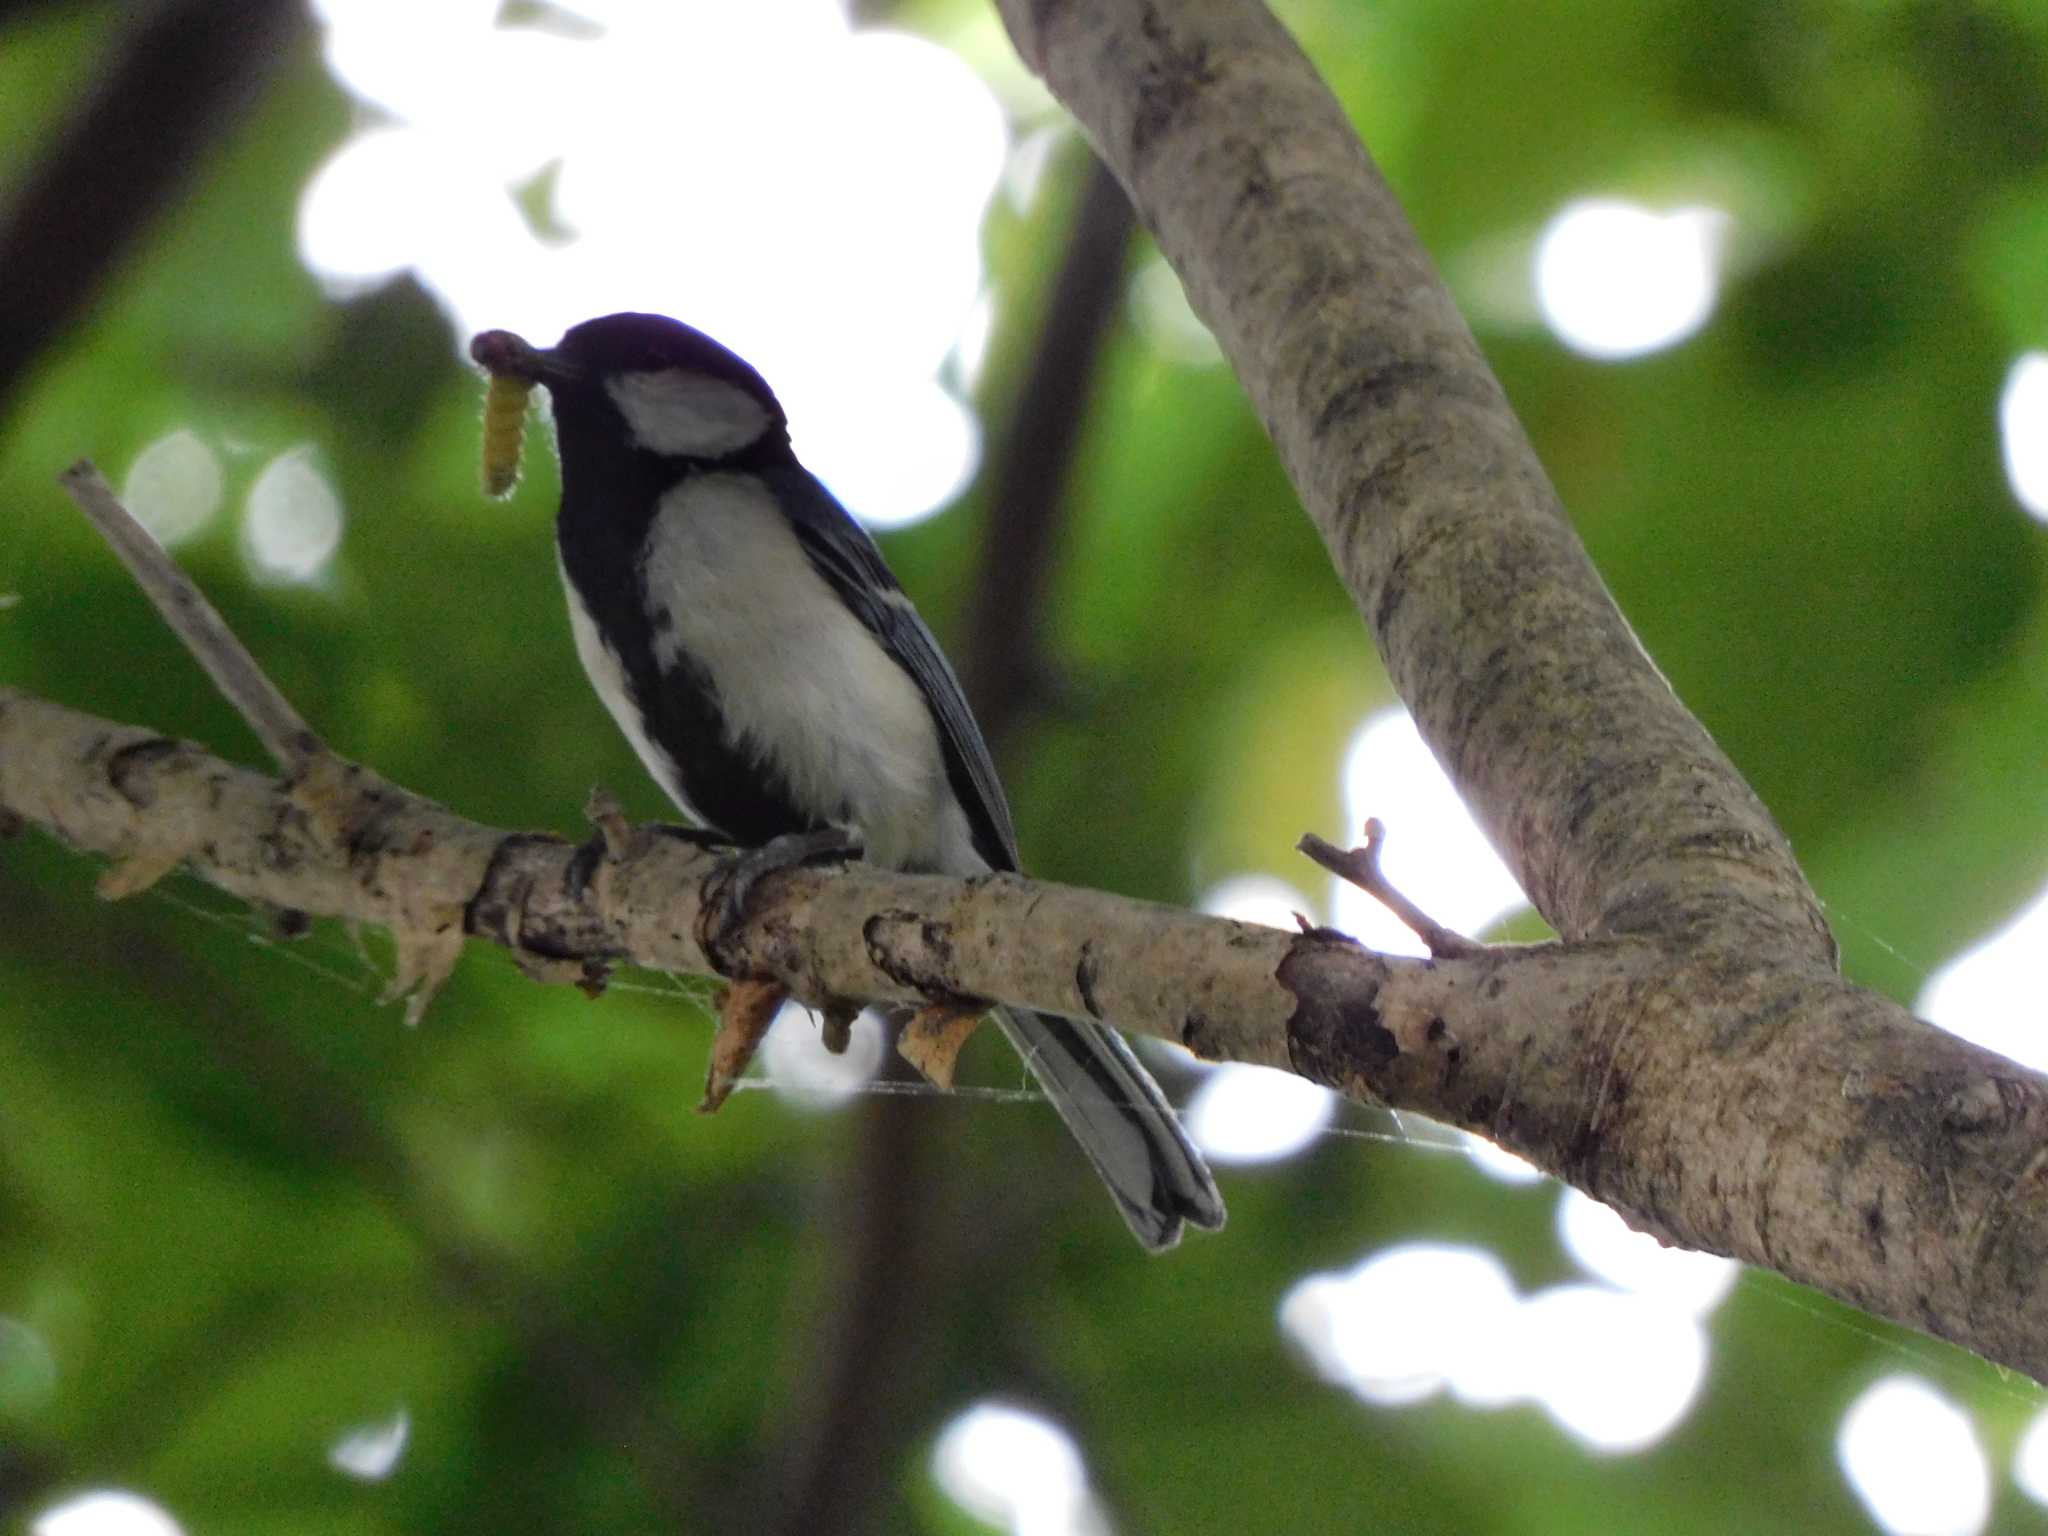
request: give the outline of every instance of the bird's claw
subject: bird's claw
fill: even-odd
[[[724,948],[724,941],[744,925],[751,894],[760,880],[774,873],[820,863],[841,862],[860,856],[861,842],[842,828],[829,827],[810,831],[783,834],[758,847],[744,851],[721,870],[706,911],[714,943],[704,946],[708,952]]]

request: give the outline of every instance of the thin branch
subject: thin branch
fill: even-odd
[[[1389,882],[1380,866],[1380,854],[1385,838],[1385,826],[1376,818],[1369,818],[1364,826],[1365,845],[1347,850],[1336,847],[1312,832],[1303,835],[1296,848],[1331,873],[1373,896],[1422,940],[1433,957],[1442,958],[1477,955],[1485,947],[1436,922]]]
[[[274,685],[211,604],[147,530],[126,509],[90,460],[80,460],[59,477],[64,490],[117,554],[164,619],[283,770],[293,777],[301,774],[326,751],[319,738]]]

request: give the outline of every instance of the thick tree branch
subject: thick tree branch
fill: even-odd
[[[1422,731],[1539,909],[1563,936],[1668,931],[1698,915],[1724,925],[1745,906],[1760,938],[1805,959],[1831,956],[1831,939],[1783,838],[1760,803],[1647,659],[1594,572],[1508,402],[1393,196],[1315,70],[1258,0],[1001,2],[1014,37],[1119,176],[1244,383]]]
[[[1487,1131],[1666,1238],[1756,1261],[2040,1375],[2048,1332],[2048,1141],[2043,1079],[1919,1024],[1890,1002],[1839,981],[1832,939],[1781,832],[1643,653],[1595,574],[1502,391],[1383,179],[1315,70],[1258,0],[998,0],[1013,37],[1118,175],[1240,376],[1424,736],[1565,946],[1444,960],[1421,972],[1341,945],[1296,951],[1280,978],[1303,1002],[1286,1035],[1295,1066],[1311,1076]]]
[[[754,889],[744,930],[716,937],[723,858],[656,828],[634,828],[623,851],[591,866],[574,844],[548,835],[506,832],[468,821],[359,769],[336,816],[309,816],[292,787],[141,728],[116,724],[13,690],[0,689],[0,809],[51,831],[75,847],[124,863],[184,863],[194,874],[251,903],[385,926],[400,937],[424,923],[495,941],[562,981],[579,978],[588,962],[780,979],[805,1001],[922,1002],[958,996],[998,997],[1081,1017],[1092,1013],[1175,1039],[1209,1034],[1284,1066],[1287,997],[1273,977],[1290,936],[1170,908],[1002,875],[966,881],[892,874],[861,864],[837,871],[795,870],[768,876]],[[1002,934],[1031,909],[1030,930],[1062,952],[999,958],[1013,943]],[[1198,960],[1212,944],[1252,957],[1247,965],[1204,978]]]
[[[853,867],[795,871],[762,881],[745,927],[714,955],[697,935],[721,862],[696,846],[641,828],[586,881],[570,843],[482,827],[374,779],[336,820],[305,815],[290,787],[150,733],[0,689],[0,809],[118,861],[177,848],[193,872],[248,901],[406,928],[454,912],[459,930],[500,943],[566,980],[594,961],[776,978],[811,1000],[907,1001],[975,995],[1085,1017],[1180,1041],[1206,1056],[1288,1068],[1352,1094],[1471,1128],[1618,1204],[1636,1224],[1666,1239],[1766,1263],[1871,1310],[1931,1331],[2037,1376],[2048,1376],[2048,1323],[2040,1303],[2048,1079],[1918,1022],[1889,1002],[1830,975],[1632,936],[1487,951],[1444,961],[1379,956],[1325,930],[1295,935],[1004,874],[963,881]]]

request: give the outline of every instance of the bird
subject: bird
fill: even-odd
[[[654,780],[693,822],[748,849],[839,833],[878,867],[964,877],[1019,868],[1017,837],[994,763],[951,664],[865,530],[793,452],[785,410],[758,370],[705,332],[661,314],[623,312],[581,322],[546,349],[501,329],[478,334],[470,354],[491,376],[521,379],[548,391],[560,464],[557,554],[575,647],[594,689]],[[1116,1031],[1093,1022],[1000,1005],[992,1012],[1147,1250],[1173,1248],[1186,1225],[1218,1229],[1226,1211],[1210,1171],[1157,1084]]]

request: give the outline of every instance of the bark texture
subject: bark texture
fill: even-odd
[[[1313,67],[1258,0],[998,0],[1014,40],[1113,168],[1239,375],[1420,729],[1564,945],[1437,963],[1421,983],[1395,963],[1340,944],[1290,955],[1280,979],[1302,1000],[1287,1037],[1294,1066],[1309,1076],[1485,1131],[1666,1239],[1746,1258],[2041,1376],[2048,1325],[2037,1280],[2048,1258],[2048,1121],[2043,1078],[1924,1026],[1889,1001],[1839,980],[1832,937],[1781,833],[1729,762],[1673,695],[1606,594],[1498,384],[1384,180]]]
[[[0,689],[0,811],[113,860],[102,892],[128,895],[176,864],[255,904],[385,924],[399,941],[401,984],[430,991],[465,935],[505,944],[541,976],[572,982],[611,962],[779,979],[809,1001],[995,998],[1177,1040],[1205,1056],[1287,1068],[1356,1097],[1423,1112],[1488,1136],[1604,1199],[1660,1238],[1764,1263],[1866,1308],[1936,1333],[2037,1376],[2048,1375],[2048,1335],[2038,1306],[2048,1081],[1921,1023],[1883,999],[1838,980],[1704,944],[1628,936],[1519,947],[1436,961],[1378,955],[1329,930],[1292,934],[1004,874],[963,881],[852,867],[771,876],[757,887],[742,929],[703,932],[725,864],[659,828],[636,828],[615,855],[594,863],[561,838],[480,827],[353,767],[294,787],[221,761],[192,746]]]

